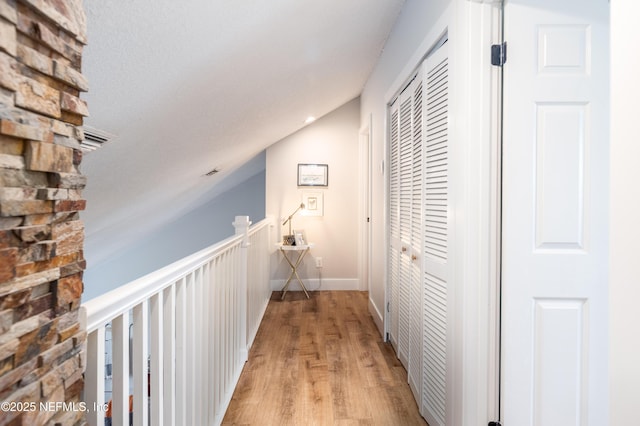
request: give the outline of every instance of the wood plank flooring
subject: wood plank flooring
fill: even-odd
[[[306,299],[303,292],[290,292],[282,302],[280,292],[274,292],[232,399],[222,424],[228,425],[425,425],[408,385],[406,371],[397,359],[391,346],[383,342],[368,311],[368,297],[366,292],[346,291],[310,292],[310,299]]]

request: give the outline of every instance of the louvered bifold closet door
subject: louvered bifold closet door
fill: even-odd
[[[421,411],[430,426],[443,425],[447,424],[446,412],[447,388],[446,384],[447,368],[447,337],[451,332],[448,316],[449,312],[448,270],[447,266],[449,247],[449,118],[449,86],[447,42],[423,63],[424,73],[424,114],[425,120],[424,167],[424,277],[423,332],[424,342],[422,403]]]
[[[412,150],[413,144],[413,108],[412,89],[415,81],[400,95],[399,140],[399,211],[400,239],[401,249],[400,253],[399,294],[398,304],[399,324],[397,351],[397,355],[402,364],[408,369],[410,329],[410,298],[411,264],[410,250],[411,246],[411,214],[413,162]]]
[[[421,400],[423,360],[423,294],[421,261],[422,257],[422,226],[423,222],[422,218],[423,184],[423,109],[422,105],[423,97],[423,83],[420,72],[410,87],[412,99],[412,156],[411,199],[410,214],[411,214],[410,285],[409,358],[408,367],[408,382],[417,402]]]
[[[388,263],[388,284],[390,288],[388,304],[389,325],[388,332],[391,343],[397,348],[398,336],[398,325],[399,273],[400,251],[399,210],[399,101],[397,100],[389,108],[389,118],[390,122],[389,137],[389,240]]]

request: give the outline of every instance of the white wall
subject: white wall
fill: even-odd
[[[640,209],[640,192],[637,187],[640,180],[640,145],[638,141],[638,100],[640,96],[640,57],[637,53],[637,47],[640,43],[637,18],[640,14],[640,6],[636,0],[613,0],[611,4],[611,77],[610,223],[609,340],[609,369],[610,425],[628,425],[637,423],[640,394],[638,388],[640,381],[640,335],[638,328],[640,321],[640,310],[637,305],[640,298],[640,274],[638,269],[640,232],[638,221]]]
[[[384,286],[385,232],[386,216],[384,204],[386,178],[379,167],[385,159],[386,112],[387,94],[421,45],[449,4],[451,0],[407,0],[389,37],[379,60],[365,86],[361,98],[361,121],[364,127],[371,117],[372,157],[373,172],[372,177],[372,266],[370,296],[371,312],[382,334],[383,310],[385,300]]]
[[[303,191],[320,191],[324,196],[324,216],[314,217],[298,213],[293,219],[293,229],[304,229],[308,241],[316,244],[300,267],[299,272],[308,290],[347,289],[358,289],[358,224],[357,220],[358,204],[358,145],[359,141],[360,101],[356,98],[299,131],[276,143],[267,149],[266,168],[266,214],[283,221],[300,205]],[[311,163],[328,164],[328,187],[297,187],[297,167],[298,163]],[[277,251],[273,256],[272,275],[274,289],[279,287],[288,276],[289,268]],[[323,269],[316,269],[314,257],[323,257]],[[281,227],[275,232],[279,240],[283,233],[288,233],[288,226]],[[296,284],[292,289],[300,289]]]
[[[84,277],[85,289],[83,295],[83,301],[89,300],[193,253],[234,235],[235,231],[232,224],[236,215],[248,215],[254,224],[264,219],[265,191],[265,172],[263,170],[177,220],[167,225],[141,240],[118,255],[96,265],[92,265],[89,258]]]

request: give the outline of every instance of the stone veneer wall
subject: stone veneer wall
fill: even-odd
[[[85,331],[79,321],[79,307],[83,287],[82,276],[85,265],[82,251],[84,235],[78,212],[86,208],[81,193],[86,181],[79,171],[82,155],[79,144],[83,138],[82,123],[88,113],[86,103],[79,98],[80,93],[88,89],[87,81],[80,72],[86,29],[82,0],[0,0],[0,402],[29,402],[16,412],[17,404],[0,406],[0,425],[84,424],[84,413],[79,410],[83,385]]]

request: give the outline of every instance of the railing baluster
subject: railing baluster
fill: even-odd
[[[175,366],[176,370],[176,425],[187,425],[187,413],[188,409],[187,404],[187,388],[188,370],[187,343],[188,332],[187,309],[187,278],[182,278],[176,286],[176,362]]]
[[[101,409],[104,405],[105,373],[105,328],[103,326],[88,334],[87,352],[93,356],[87,356],[87,366],[85,374],[85,390],[86,400],[90,402],[87,406],[87,420],[90,426],[104,426],[105,411]]]
[[[194,296],[193,304],[194,324],[193,324],[195,336],[193,349],[194,361],[194,378],[193,382],[194,408],[194,424],[205,425],[202,415],[202,399],[204,396],[201,391],[202,385],[202,347],[203,333],[205,325],[201,320],[202,314],[203,269],[202,266],[194,272],[194,286],[193,290]]]
[[[192,425],[196,425],[196,402],[195,400],[198,396],[196,390],[197,371],[196,368],[196,351],[193,350],[196,346],[197,337],[194,304],[195,306],[195,279],[193,271],[187,278],[187,304],[188,308],[187,313],[187,346],[189,349],[187,353],[187,379],[188,377],[186,394],[187,400],[187,424]]]
[[[216,419],[215,400],[216,393],[215,380],[215,357],[216,343],[215,341],[216,333],[215,325],[216,321],[215,302],[216,274],[216,269],[217,259],[213,259],[210,263],[209,277],[209,292],[207,298],[207,303],[209,314],[209,322],[210,320],[208,346],[207,363],[209,367],[207,378],[208,390],[208,413],[209,419]]]
[[[239,248],[236,251],[236,266],[231,272],[234,277],[234,281],[241,284],[231,287],[233,304],[235,312],[232,318],[235,324],[234,337],[236,350],[234,354],[234,360],[230,373],[230,385],[234,379],[235,373],[240,365],[246,361],[246,306],[246,281],[247,277],[246,268],[242,268],[241,265],[246,262],[246,255],[243,249]],[[241,299],[240,297],[241,293],[245,296]]]
[[[230,331],[229,311],[233,310],[233,308],[230,304],[229,295],[229,281],[233,278],[229,274],[230,265],[228,264],[233,262],[233,258],[230,258],[228,253],[225,253],[225,257],[229,258],[231,262],[225,262],[224,267],[224,276],[222,284],[224,290],[223,297],[223,305],[224,313],[222,323],[223,321],[223,331],[224,339],[223,343],[224,351],[223,376],[223,389],[226,390],[229,377],[230,361],[234,348],[231,340]]]
[[[129,310],[113,319],[112,326],[113,370],[112,417],[112,421],[114,425],[129,425],[129,328]]]
[[[150,297],[150,339],[151,345],[149,350],[150,362],[150,381],[151,395],[150,424],[153,426],[163,426],[163,404],[164,374],[163,376],[164,346],[163,299],[164,292],[160,292]]]
[[[203,267],[202,293],[200,302],[202,306],[201,317],[201,321],[203,328],[202,333],[201,356],[201,364],[200,385],[201,383],[200,392],[203,398],[200,398],[202,402],[201,410],[202,416],[206,421],[202,424],[211,424],[214,418],[209,416],[209,403],[206,402],[210,400],[208,377],[210,366],[208,359],[210,336],[210,329],[211,325],[208,301],[211,284],[211,262],[207,262]]]
[[[133,372],[134,396],[133,400],[134,426],[148,426],[148,399],[149,393],[148,378],[148,303],[145,299],[144,301],[133,308]]]
[[[216,331],[215,342],[216,340],[215,358],[215,378],[216,392],[214,402],[216,409],[216,416],[219,416],[220,406],[223,396],[223,386],[222,388],[223,379],[224,345],[223,318],[224,314],[224,306],[222,302],[223,288],[222,284],[223,256],[222,255],[216,259],[218,265],[217,272],[217,284],[215,288],[216,297],[215,298],[213,308],[215,312],[216,319],[215,323]]]
[[[175,362],[176,356],[176,295],[176,284],[174,284],[164,290],[164,305],[163,309],[164,327],[164,341],[163,350],[164,354],[163,363],[164,364],[163,371],[164,384],[163,393],[163,416],[164,424],[172,426],[177,425],[176,418],[176,366]]]

